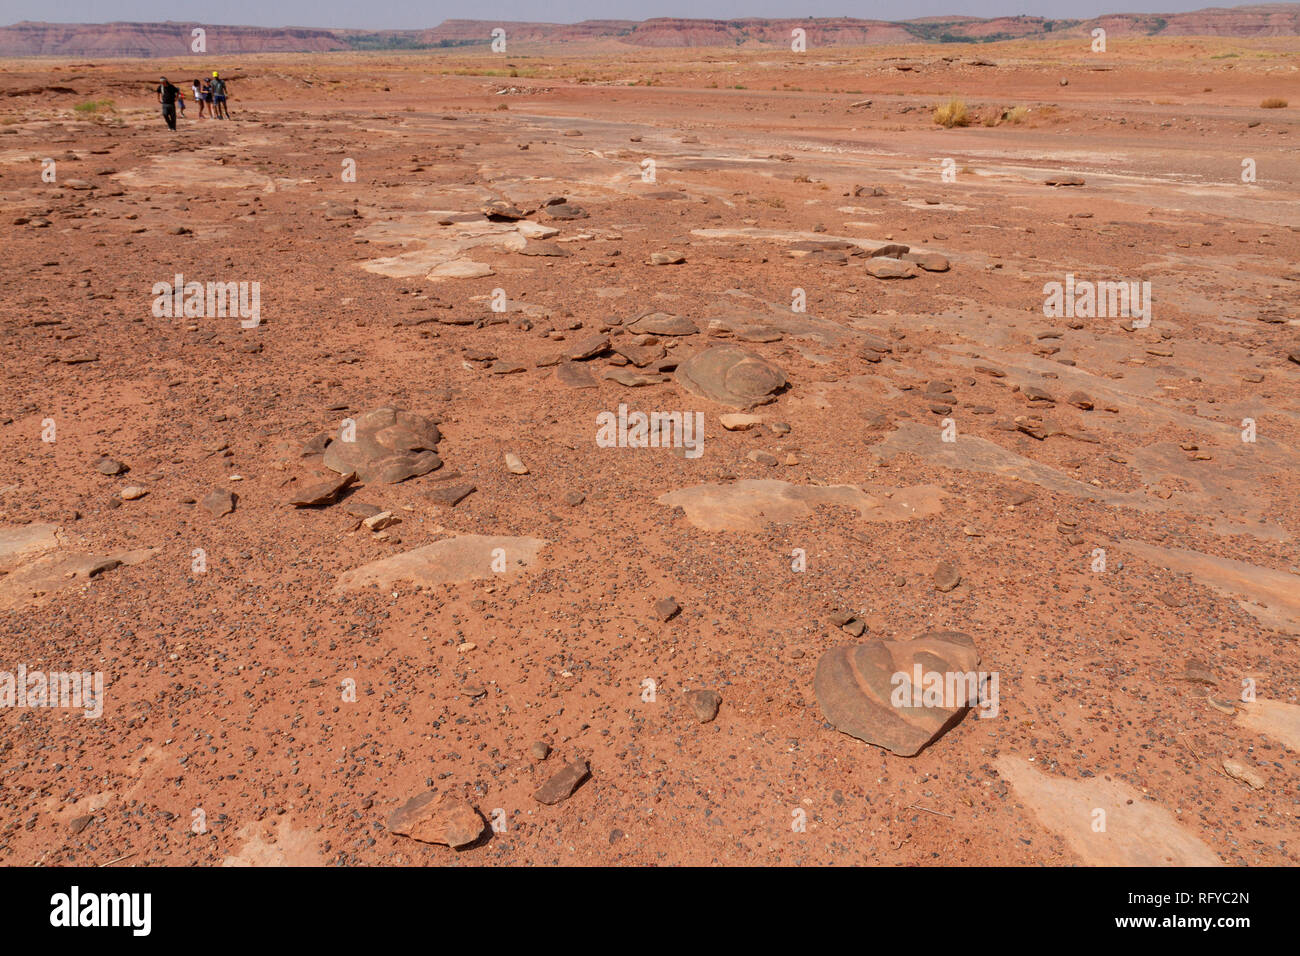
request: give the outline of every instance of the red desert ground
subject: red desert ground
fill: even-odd
[[[570,25],[449,21],[425,31],[351,31],[139,23],[0,28],[0,317],[6,344],[0,406],[0,863],[49,865],[1050,864],[1296,865],[1300,769],[1300,497],[1300,122],[1300,5],[1085,19],[594,21]],[[215,120],[193,94],[219,73],[231,118]],[[174,133],[160,115],[160,73],[185,97]]]

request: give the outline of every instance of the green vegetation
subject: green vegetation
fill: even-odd
[[[343,35],[342,39],[355,51],[382,51],[419,50],[463,47],[488,44],[486,40],[472,39],[445,39],[432,43],[423,43],[415,37],[390,34],[368,33],[370,34]]]
[[[114,111],[116,107],[115,102],[111,99],[101,99],[99,100],[91,100],[76,104],[73,108],[76,112],[87,115],[92,115],[101,112],[110,112]]]

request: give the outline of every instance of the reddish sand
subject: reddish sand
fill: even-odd
[[[6,239],[0,291],[6,346],[0,403],[0,670],[102,672],[103,716],[37,706],[0,712],[0,861],[16,864],[989,864],[1154,863],[1296,864],[1298,803],[1300,358],[1299,40],[1116,41],[1104,56],[1068,43],[818,51],[649,50],[626,54],[248,56],[210,67],[197,61],[0,63],[0,208]],[[999,675],[997,716],[968,715],[915,757],[901,757],[830,727],[812,688],[825,649],[934,630],[970,634],[983,670]],[[309,439],[381,405],[412,409],[439,421],[439,470],[395,484],[358,483],[335,505],[295,509],[286,500],[329,473]],[[670,367],[709,346],[740,340],[787,379],[751,430],[724,431],[726,408],[680,386]],[[460,851],[388,832],[389,813],[426,790],[465,799],[498,827]],[[703,414],[703,452],[597,445],[597,416],[619,407]],[[1045,284],[1077,280],[1151,282],[1151,319],[1044,317]],[[417,588],[402,567],[384,588],[340,589],[343,575],[369,563],[472,534],[544,542],[504,546],[504,573],[467,544]],[[155,315],[153,285],[185,281],[260,283],[260,320]],[[231,123],[199,120],[194,102],[174,135],[160,121],[149,84],[216,68],[231,76]],[[860,252],[893,242],[948,259],[950,270],[877,280]],[[557,360],[601,331],[616,350],[665,356],[640,369],[609,350],[580,361],[597,384],[575,389],[557,378]],[[661,495],[758,479],[789,482],[721,503],[673,507]],[[559,804],[532,794],[571,760],[588,760],[592,776]],[[652,311],[689,318],[696,334],[644,336],[623,327]],[[974,124],[944,130],[931,113],[951,96],[964,97]],[[703,687],[722,695],[716,720],[700,723],[685,695]],[[558,234],[482,217],[497,198]],[[218,518],[198,503],[216,487],[236,494],[235,510]],[[359,525],[360,502],[402,519],[377,533]],[[555,221],[540,204],[561,195],[589,216]],[[941,561],[956,566],[961,583],[939,591],[932,575]],[[656,380],[633,388],[602,377],[621,368]],[[841,608],[867,626],[859,638],[832,623]],[[445,489],[465,481],[477,489],[451,507]],[[670,595],[682,611],[662,622],[654,602]],[[130,468],[113,477],[96,470],[105,455]]]

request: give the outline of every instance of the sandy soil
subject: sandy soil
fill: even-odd
[[[0,63],[1,318],[6,346],[0,409],[0,670],[102,672],[103,714],[35,706],[0,709],[0,860],[13,864],[1001,864],[1202,863],[1291,865],[1299,861],[1300,503],[1299,41],[1115,42],[1105,56],[1043,43],[790,53],[716,50],[463,55],[243,57],[230,65],[233,120],[162,125],[147,84],[201,73],[195,62]],[[964,632],[999,688],[996,717],[971,712],[911,758],[840,732],[825,716],[814,683],[824,652],[847,645],[907,641],[931,630]],[[332,504],[298,508],[287,501],[331,474],[325,439],[385,405],[436,421],[438,469],[394,484],[358,480]],[[785,378],[766,403],[721,404],[687,389],[677,368],[711,346],[743,347]],[[598,415],[630,410],[703,413],[703,451],[598,445]],[[1150,282],[1151,318],[1044,316],[1045,284],[1075,280]],[[180,273],[190,282],[258,282],[261,318],[156,315],[154,287]],[[390,813],[428,791],[473,805],[485,832],[459,850],[391,832]],[[877,279],[867,255],[893,243],[942,272],[904,261],[909,278]],[[553,805],[533,794],[570,762],[588,761],[591,776]],[[941,129],[931,110],[957,94],[977,117],[969,128]],[[648,312],[690,320],[686,336],[628,329]],[[718,692],[717,717],[701,723],[690,691]],[[526,218],[491,222],[480,210],[498,199]],[[372,532],[360,519],[378,510],[401,520]],[[758,418],[746,431],[723,428],[728,413]],[[210,506],[213,489],[234,493],[234,511]],[[553,196],[587,217],[553,219]]]

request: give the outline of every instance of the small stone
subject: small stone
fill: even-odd
[[[952,591],[962,580],[961,574],[955,566],[948,562],[941,562],[936,568],[933,574],[933,581],[936,589],[944,593]]]
[[[585,495],[576,491],[569,491],[564,494],[562,499],[567,506],[571,507],[575,507],[581,504],[585,501]]]
[[[1231,759],[1224,759],[1222,763],[1223,769],[1228,775],[1248,785],[1251,789],[1258,790],[1263,789],[1266,785],[1266,780],[1254,770],[1245,764]]]
[[[727,431],[744,431],[762,423],[762,418],[754,415],[740,414],[724,414],[719,416],[719,421]]]
[[[215,517],[220,517],[232,512],[235,508],[236,499],[233,493],[223,488],[213,488],[198,504]]]
[[[587,211],[581,207],[570,203],[566,202],[545,206],[543,210],[549,218],[562,221],[566,221],[587,218],[589,215]]]
[[[591,774],[587,761],[576,760],[563,768],[544,783],[533,795],[534,800],[546,805],[554,805],[566,801]]]
[[[132,485],[122,489],[119,495],[122,499],[128,501],[140,499],[148,494],[148,490],[140,486]]]
[[[382,511],[363,519],[362,523],[369,530],[373,532],[378,532],[394,524],[398,523],[402,520],[389,511]]]
[[[717,691],[709,689],[701,689],[687,692],[686,700],[694,715],[700,723],[708,723],[716,718],[722,699],[721,695]]]
[[[128,470],[127,466],[121,462],[114,459],[105,457],[100,459],[95,466],[97,471],[102,474],[109,476],[115,476],[123,473]]]
[[[682,264],[686,261],[684,256],[678,253],[664,252],[656,252],[651,254],[647,264],[656,266]]]
[[[676,381],[691,394],[737,409],[742,409],[774,400],[772,395],[786,385],[785,375],[780,369],[759,355],[742,347],[728,344],[709,348],[692,356],[676,369]]]
[[[394,811],[387,820],[387,829],[393,833],[426,843],[444,845],[457,848],[474,843],[484,832],[486,823],[476,809],[466,801],[448,796],[439,801],[437,793],[429,792],[413,798]]]
[[[530,753],[533,758],[538,761],[545,761],[551,752],[551,747],[543,741],[536,741],[530,745]]]
[[[555,378],[563,384],[571,388],[579,389],[594,388],[598,387],[598,383],[588,366],[578,364],[570,362],[564,362],[556,366]]]
[[[477,490],[473,483],[465,482],[447,482],[435,486],[428,492],[427,499],[434,504],[445,507],[453,507],[470,494]]]
[[[654,608],[655,613],[659,620],[665,622],[671,619],[681,612],[681,607],[674,597],[668,596],[659,599],[655,601]]]
[[[441,436],[435,423],[424,416],[393,407],[381,407],[356,416],[350,433],[330,443],[324,453],[323,464],[328,468],[341,474],[353,474],[356,479],[368,484],[393,484],[434,471],[443,464],[435,452]]]
[[[586,337],[576,342],[568,348],[565,358],[571,361],[581,361],[595,356],[608,349],[610,342],[608,335],[598,333]]]
[[[924,271],[940,273],[950,271],[950,262],[945,256],[935,253],[906,253],[902,259],[915,263]]]
[[[912,264],[898,259],[886,257],[876,257],[868,260],[866,264],[866,272],[873,277],[882,280],[911,278],[915,276],[915,271]]]
[[[315,483],[300,490],[289,499],[288,503],[299,508],[325,505],[333,503],[341,492],[356,481],[356,473],[349,472],[338,477]]]
[[[507,452],[504,457],[506,466],[510,473],[517,475],[525,475],[529,473],[529,470],[519,457],[513,453]]]
[[[504,200],[493,200],[480,207],[480,211],[491,221],[517,221],[525,218],[527,212]]]
[[[524,248],[518,251],[520,255],[540,257],[569,257],[573,254],[567,249],[553,242],[545,241],[529,241]]]
[[[694,334],[699,331],[695,324],[683,316],[660,312],[642,314],[627,325],[628,330],[637,333],[658,336],[684,336]]]

